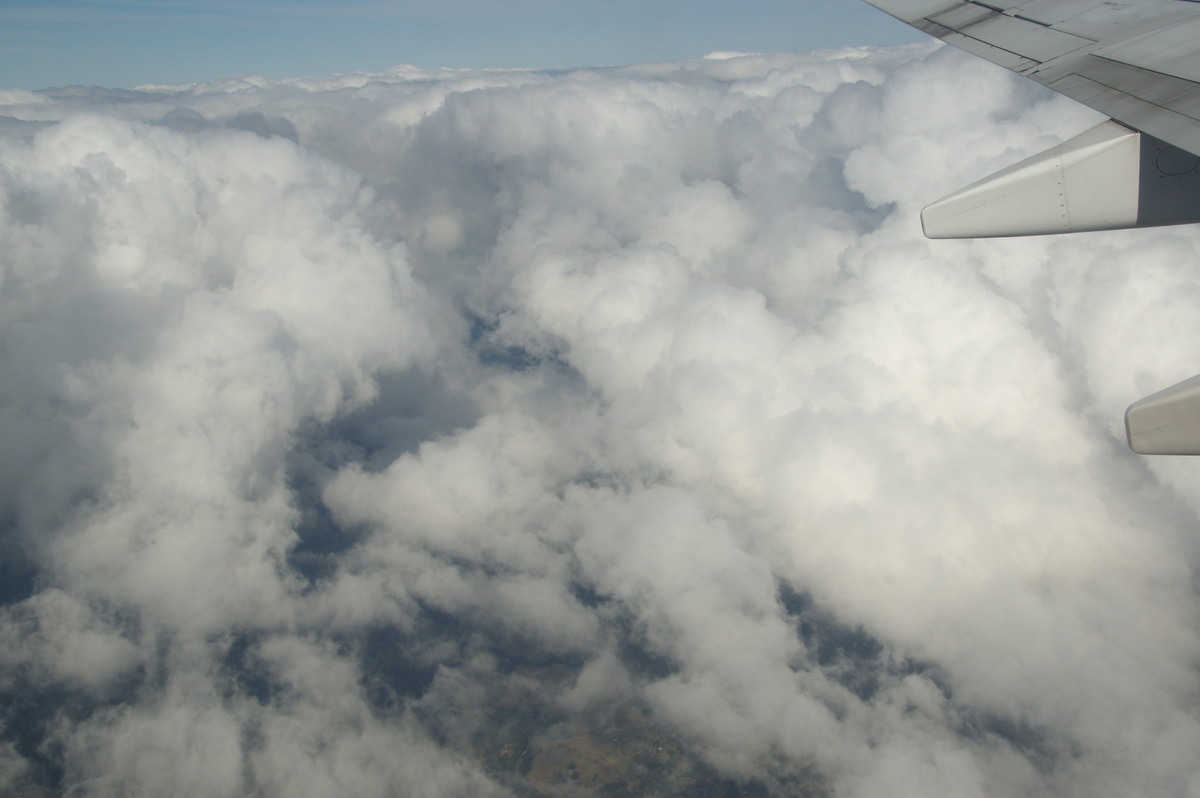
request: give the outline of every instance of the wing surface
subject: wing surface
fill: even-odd
[[[1200,2],[1192,0],[873,0],[866,2],[950,44],[1030,78],[1113,118],[1070,140],[986,178],[923,209],[922,222],[927,236],[939,238],[1051,234],[1200,222]],[[1128,444],[1137,453],[1200,455],[1200,374],[1131,405],[1125,415]]]
[[[1121,123],[1192,153],[1200,154],[1200,8],[1200,3],[1186,0],[988,0],[866,0],[879,9],[943,41],[1030,78],[1107,115]]]

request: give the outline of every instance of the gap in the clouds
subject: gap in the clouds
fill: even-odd
[[[699,758],[637,695],[618,692],[582,707],[561,700],[572,691],[589,660],[586,654],[549,650],[524,635],[422,602],[420,616],[413,628],[381,627],[369,631],[360,643],[362,686],[372,708],[384,717],[410,711],[438,745],[454,748],[477,759],[490,775],[518,795],[539,796],[586,788],[585,795],[724,796],[763,796],[782,793],[760,780],[742,781],[726,777]],[[651,683],[677,672],[678,668],[655,653],[638,634],[632,614],[612,622],[618,657],[636,683]],[[612,603],[580,586],[581,603],[601,607]],[[815,794],[810,779],[790,794]]]
[[[54,725],[64,717],[82,715],[84,705],[90,709],[92,702],[61,688],[26,688],[19,691],[6,692],[0,696],[0,709],[3,713],[4,725],[0,730],[0,744],[8,744],[22,757],[30,770],[23,779],[29,786],[55,790],[62,784],[65,774],[63,745],[53,738]]]
[[[622,664],[631,675],[640,680],[653,681],[665,679],[679,672],[679,666],[670,659],[657,653],[650,647],[642,635],[630,628],[633,624],[625,624],[626,628],[622,632],[617,645],[617,652]]]
[[[976,741],[985,746],[993,746],[997,738],[1005,742],[1041,771],[1048,774],[1063,761],[1082,756],[1082,751],[1077,744],[1057,737],[1023,719],[971,708],[966,708],[961,711],[956,731],[962,736]]]
[[[23,758],[29,770],[10,786],[16,788],[15,795],[41,795],[60,790],[66,777],[65,750],[62,737],[64,730],[109,709],[130,704],[145,683],[145,670],[136,668],[97,692],[67,687],[60,683],[46,682],[44,674],[23,674],[15,689],[0,692],[0,711],[3,723],[0,727],[0,745],[8,745]]]
[[[991,746],[997,739],[1002,740],[1036,766],[1047,772],[1065,757],[1073,755],[1070,746],[1021,718],[975,707],[957,700],[951,677],[935,663],[907,658],[897,660],[889,656],[885,645],[862,628],[843,623],[818,605],[811,595],[782,581],[779,587],[779,600],[795,624],[800,638],[821,670],[864,701],[872,701],[886,681],[916,674],[937,689],[954,712],[956,734]]]
[[[310,422],[299,431],[288,459],[288,487],[300,516],[295,528],[298,540],[287,554],[288,565],[313,584],[336,571],[338,556],[352,548],[365,535],[365,529],[337,524],[322,497],[326,482],[341,468],[352,463],[369,472],[380,472],[403,454],[416,452],[421,445],[475,424],[481,412],[470,396],[450,388],[440,376],[414,368],[402,372],[382,375],[378,378],[378,394],[372,403],[341,418],[327,423]]]
[[[879,690],[885,677],[924,672],[925,666],[921,663],[905,661],[898,664],[890,661],[884,645],[860,626],[854,626],[841,622],[830,612],[820,607],[811,595],[781,580],[778,590],[779,601],[792,621],[811,658],[821,670],[864,701],[869,701]]]
[[[573,597],[584,607],[588,609],[593,610],[607,603],[610,599],[577,579],[573,579],[568,586]]]
[[[238,695],[246,695],[261,705],[269,705],[279,692],[280,687],[273,675],[269,666],[258,657],[258,648],[265,636],[262,632],[239,632],[234,634],[227,648],[222,661],[222,670],[226,678],[225,685],[226,699]]]
[[[766,796],[773,792],[762,780],[740,781],[724,776],[704,761],[636,695],[614,695],[581,708],[562,701],[579,677],[581,663],[550,659],[538,663],[517,661],[496,651],[491,640],[470,636],[458,650],[458,656],[440,663],[426,694],[407,704],[438,745],[456,749],[477,759],[490,776],[519,796],[561,795]],[[774,793],[803,795],[820,793],[795,790]]]
[[[403,454],[416,452],[422,443],[434,440],[475,424],[482,412],[469,396],[452,388],[436,373],[414,368],[402,372],[385,374],[378,376],[378,393],[374,401],[365,407],[332,422],[327,428],[327,440],[335,445],[341,453],[352,451],[357,453],[355,460],[368,471],[377,473]]]
[[[486,319],[476,315],[470,315],[470,323],[469,344],[482,364],[519,372],[530,370],[541,364],[543,359],[521,346],[497,342],[493,335],[500,326],[498,321]]]
[[[357,633],[332,634],[329,638],[342,657],[357,657],[360,667],[360,685],[368,703],[377,714],[386,716],[401,711],[405,700],[421,697],[428,688],[440,663],[428,651],[444,640],[432,624],[426,624],[424,629],[416,633],[385,625],[374,626]],[[226,700],[242,695],[265,707],[276,703],[287,690],[287,684],[277,677],[270,664],[260,656],[261,647],[270,635],[266,631],[236,631],[225,644],[225,653],[221,659],[222,691]]]
[[[475,756],[490,774],[526,795],[529,786],[525,779],[532,766],[539,740],[571,720],[571,715],[557,700],[573,683],[585,664],[582,655],[547,652],[526,638],[423,603],[421,617],[413,634],[393,630],[377,634],[363,663],[366,692],[377,711],[387,714],[402,706],[410,709],[435,742]],[[403,700],[404,687],[420,688],[422,693]],[[400,650],[416,652],[411,658]]]
[[[862,193],[850,187],[846,177],[844,156],[829,156],[818,161],[805,178],[805,190],[820,196],[827,206],[844,211],[844,218],[852,223],[857,235],[862,236],[881,227],[885,220],[896,211],[896,203],[886,203],[873,207]]]
[[[436,658],[423,654],[429,644],[421,644],[412,634],[393,626],[378,626],[364,631],[360,652],[361,684],[369,704],[376,710],[392,711],[398,709],[404,699],[419,698],[429,689],[439,665]],[[438,629],[430,629],[428,637],[435,641],[439,639]]]
[[[652,648],[644,630],[639,627],[638,620],[633,611],[620,605],[617,601],[597,591],[584,582],[574,578],[569,585],[570,593],[583,607],[608,617],[607,623],[609,630],[615,633],[615,652],[622,665],[629,674],[642,681],[655,681],[667,678],[679,672],[679,666],[668,657],[658,653]]]
[[[337,523],[322,498],[322,489],[325,481],[333,471],[333,466],[324,464],[310,449],[298,449],[289,457],[288,484],[294,506],[299,514],[294,530],[298,541],[287,551],[286,560],[289,567],[299,574],[312,585],[333,575],[337,568],[337,556],[353,547],[365,534],[365,528],[347,528]]]
[[[36,592],[39,572],[22,543],[16,525],[6,524],[0,534],[0,606],[15,604],[31,597]]]

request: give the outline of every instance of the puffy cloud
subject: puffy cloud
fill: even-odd
[[[922,47],[796,55],[721,54],[698,61],[572,72],[414,70],[281,81],[244,78],[188,87],[0,93],[0,437],[0,549],[3,553],[0,781],[9,792],[44,787],[79,794],[560,794],[611,787],[674,794],[736,786],[765,793],[862,795],[1189,794],[1200,790],[1197,712],[1196,494],[1187,461],[1137,459],[1120,442],[1124,403],[1197,370],[1197,232],[1188,228],[1018,241],[928,242],[918,234],[921,203],[1088,126],[1093,114],[950,50]]]

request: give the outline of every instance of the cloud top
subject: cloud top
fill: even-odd
[[[323,795],[575,794],[620,789],[684,795],[728,787],[779,795],[1187,794],[1196,790],[1196,506],[1188,461],[1141,460],[1124,450],[1118,421],[1125,402],[1198,370],[1197,234],[1189,228],[1020,241],[928,242],[918,235],[921,204],[1094,122],[1090,113],[953,52],[926,46],[799,55],[716,54],[696,61],[575,72],[414,70],[280,81],[245,78],[187,87],[0,94],[0,439],[0,546],[4,550],[0,659],[5,705],[0,782],[13,793],[40,787],[72,794]]]

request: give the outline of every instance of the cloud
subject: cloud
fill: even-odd
[[[1094,115],[961,54],[924,46],[800,55],[731,54],[680,63],[570,72],[413,70],[279,81],[238,79],[188,87],[0,94],[0,347],[0,546],[3,552],[0,683],[5,694],[0,777],[10,792],[41,787],[74,794],[561,794],[606,788],[681,794],[705,788],[816,795],[1190,794],[1200,787],[1194,756],[1200,724],[1191,702],[1200,647],[1194,591],[1198,498],[1187,461],[1138,459],[1121,442],[1124,404],[1198,370],[1197,232],[1185,228],[1015,241],[929,242],[918,234],[921,204],[1088,126]]]

